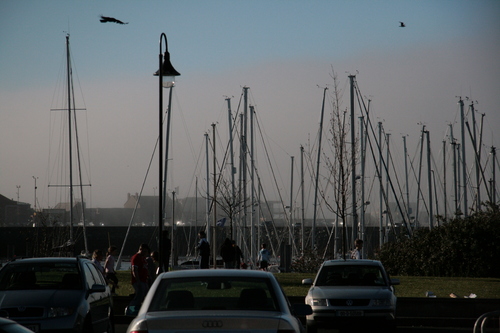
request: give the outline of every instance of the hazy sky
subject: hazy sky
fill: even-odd
[[[297,184],[300,145],[309,146],[317,137],[323,87],[332,84],[331,73],[335,70],[345,94],[344,107],[348,107],[348,74],[354,74],[363,95],[372,100],[371,109],[374,120],[383,122],[384,129],[391,134],[393,151],[402,151],[402,136],[407,135],[410,154],[414,156],[423,123],[429,129],[436,159],[453,123],[455,137],[459,134],[457,96],[468,97],[477,102],[478,115],[484,113],[484,147],[498,146],[500,74],[500,1],[469,0],[393,1],[297,1],[291,0],[245,1],[199,0],[167,1],[56,1],[0,0],[0,195],[34,204],[34,177],[38,178],[38,206],[53,206],[56,199],[48,190],[48,183],[55,184],[54,175],[57,171],[50,160],[57,151],[52,145],[60,129],[54,125],[59,114],[50,109],[64,107],[62,100],[65,59],[65,36],[69,32],[76,91],[76,106],[87,110],[78,112],[82,143],[86,147],[83,183],[93,184],[86,205],[93,207],[122,207],[129,193],[140,192],[158,133],[158,80],[152,75],[158,68],[159,39],[162,32],[166,32],[172,65],[181,73],[174,90],[171,166],[168,189],[179,187],[179,196],[194,196],[194,178],[198,177],[200,187],[205,186],[204,133],[212,133],[212,122],[217,124],[219,148],[227,141],[227,108],[225,98],[231,97],[232,108],[236,112],[243,86],[249,86],[250,103],[255,107],[284,198],[289,198],[290,156],[295,156]],[[144,195],[153,195],[158,182],[156,157],[144,187]],[[99,23],[99,15],[112,16],[130,24]],[[263,157],[259,162],[264,177],[270,173]],[[405,22],[406,28],[399,28],[399,21]]]

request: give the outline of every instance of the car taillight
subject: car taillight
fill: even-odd
[[[134,331],[130,331],[129,333],[148,333],[148,330],[132,330]]]

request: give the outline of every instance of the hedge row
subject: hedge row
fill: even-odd
[[[466,218],[457,218],[446,221],[441,221],[440,226],[432,229],[422,229],[415,232],[411,238],[398,234],[395,241],[384,244],[379,253],[379,258],[383,263],[387,271],[392,275],[467,277],[500,277],[500,215],[499,206],[488,204],[485,211],[478,212]]]

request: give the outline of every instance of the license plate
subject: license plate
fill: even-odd
[[[356,311],[337,311],[337,316],[342,317],[360,317],[364,315],[363,311],[359,311],[360,310]]]
[[[36,333],[40,332],[39,331],[39,325],[35,324],[29,324],[25,325],[22,325],[25,327]]]

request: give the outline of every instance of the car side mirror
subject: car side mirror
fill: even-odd
[[[102,293],[106,291],[106,286],[101,284],[94,284],[90,290],[89,289],[89,294],[94,293]]]
[[[391,285],[400,285],[400,280],[398,279],[392,279],[391,277],[390,281]]]
[[[308,278],[307,279],[303,279],[302,282],[303,285],[312,285],[313,283],[312,279]]]
[[[312,308],[309,304],[295,303],[297,304],[292,304],[292,310],[295,316],[304,316],[311,315],[313,312]]]

